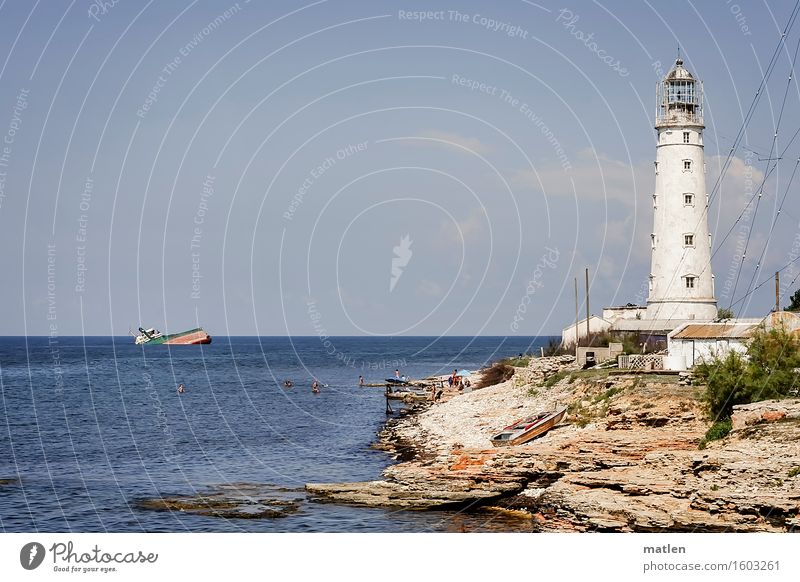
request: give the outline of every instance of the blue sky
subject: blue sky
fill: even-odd
[[[182,2],[38,2],[0,1],[0,153],[0,263],[0,334],[90,334],[123,334],[141,324],[175,332],[201,324],[213,335],[556,334],[574,318],[573,278],[591,269],[593,313],[603,306],[645,301],[652,213],[655,84],[680,51],[687,67],[705,82],[707,183],[711,191],[795,2],[500,2]],[[800,144],[792,143],[769,178],[757,210],[736,221],[764,174],[776,127],[778,152],[785,148],[800,123],[800,90],[788,77],[800,30],[796,25],[780,48],[778,61],[708,216],[716,241],[732,233],[713,257],[719,303],[744,315],[764,315],[775,302],[769,283],[740,301],[749,288],[800,254],[797,186],[791,179]],[[790,283],[800,270],[793,266],[784,271],[787,304]],[[736,252],[748,247],[741,273]]]

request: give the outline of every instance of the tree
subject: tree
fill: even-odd
[[[695,367],[695,374],[706,386],[703,397],[711,415],[715,420],[731,416],[733,405],[751,402],[751,391],[749,379],[747,375],[748,368],[747,363],[743,356],[735,351],[731,351],[724,357],[702,362]]]
[[[720,321],[729,319],[733,319],[735,315],[731,309],[727,308],[719,308],[717,314],[717,321]]]
[[[784,310],[789,311],[800,311],[800,288],[790,297],[790,305],[784,307]]]
[[[753,337],[748,347],[750,375],[755,385],[756,392],[752,401],[783,397],[793,390],[797,380],[796,369],[800,368],[800,341],[796,335],[786,331],[783,327],[768,330],[759,329]]]
[[[800,338],[782,328],[775,328],[768,330],[762,327],[755,332],[748,345],[746,358],[735,351],[730,352],[723,358],[716,358],[695,367],[695,374],[706,386],[704,398],[712,416],[719,420],[730,416],[734,405],[769,399],[786,397],[794,391],[798,383],[798,376],[796,371],[800,366]]]

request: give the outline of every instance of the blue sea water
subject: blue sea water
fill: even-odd
[[[446,512],[411,512],[353,507],[314,502],[303,494],[304,483],[373,480],[393,461],[386,453],[369,448],[387,419],[382,389],[357,387],[359,374],[369,382],[393,376],[395,367],[414,378],[451,372],[453,368],[474,370],[494,360],[524,352],[536,352],[551,338],[501,337],[331,337],[324,344],[318,337],[217,337],[207,346],[136,346],[126,337],[0,337],[0,530],[7,532],[172,532],[197,531],[332,532],[506,531],[524,529],[526,525],[484,513]],[[230,483],[255,483],[288,490],[301,501],[298,513],[278,519],[230,519],[140,509],[137,500],[177,494],[192,494]],[[309,385],[315,376],[324,386],[320,394],[312,394]],[[175,393],[179,382],[187,386],[186,394]],[[282,387],[287,378],[295,382],[292,389]]]

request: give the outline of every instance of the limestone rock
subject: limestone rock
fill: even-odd
[[[519,386],[514,380],[458,396],[390,424],[384,436],[405,460],[386,469],[382,480],[367,483],[309,484],[306,491],[324,501],[417,509],[472,507],[488,504],[514,511],[528,511],[537,527],[544,531],[621,531],[781,532],[798,530],[800,504],[800,400],[760,403],[735,408],[735,426],[744,427],[701,451],[697,447],[709,424],[695,390],[674,376],[650,378],[623,376],[612,378],[599,369],[560,380],[552,386]],[[493,448],[489,440],[494,433],[515,420],[541,410],[549,410],[557,404],[570,406],[566,420],[543,436],[521,446]],[[531,360],[537,374],[550,373],[557,361]]]
[[[800,419],[800,400],[795,399],[793,400],[770,400],[741,405],[734,406],[732,417],[733,430],[740,430],[752,425],[758,424],[764,422],[773,422],[786,419]]]

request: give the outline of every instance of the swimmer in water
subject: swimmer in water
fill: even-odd
[[[363,376],[359,376],[359,386],[362,387],[366,384],[365,383]]]
[[[284,387],[286,388],[290,388],[293,387],[293,382],[289,380],[286,380],[284,383]]]
[[[311,386],[313,394],[314,393],[320,393],[319,384],[317,380],[315,379],[314,379]]]
[[[185,393],[185,388],[183,384],[182,383],[178,385],[177,392],[179,394],[181,394]]]

